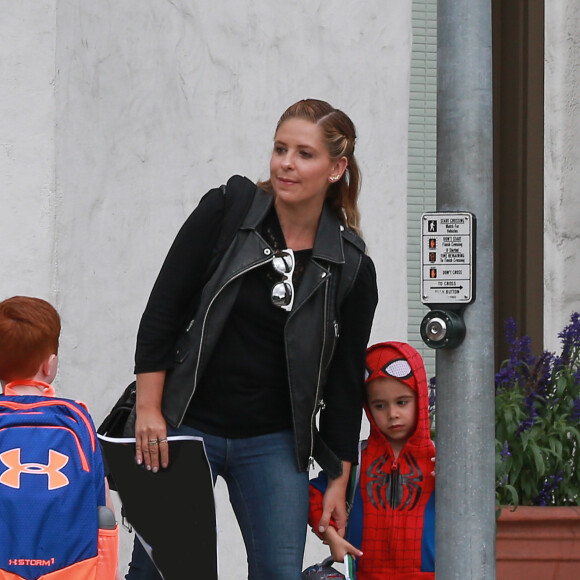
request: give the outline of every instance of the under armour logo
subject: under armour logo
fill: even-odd
[[[30,463],[22,464],[20,460],[20,449],[16,448],[0,454],[0,460],[8,469],[4,471],[0,477],[0,483],[13,488],[20,489],[20,478],[22,474],[39,475],[46,475],[48,479],[48,490],[54,490],[68,485],[69,480],[60,470],[68,463],[69,457],[51,449],[49,451],[49,461],[47,465],[36,463]]]

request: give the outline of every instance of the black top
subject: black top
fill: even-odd
[[[226,437],[243,437],[260,435],[291,427],[292,423],[283,334],[288,312],[271,304],[271,289],[281,278],[269,263],[246,274],[233,307],[186,414],[184,422],[205,432]],[[287,247],[273,206],[261,227],[260,233],[275,251]],[[306,263],[312,253],[311,249],[295,252],[296,266],[293,278],[294,288],[298,287]]]
[[[205,432],[226,437],[248,437],[292,427],[292,423],[283,332],[288,312],[272,305],[270,297],[272,287],[279,279],[269,263],[245,274],[238,296],[185,417],[184,422]],[[218,191],[206,195],[182,227],[163,265],[142,318],[137,339],[135,373],[142,373],[167,369],[173,366],[175,341],[189,317],[189,303],[209,263],[211,252],[217,241],[224,212],[224,196]],[[351,291],[344,300],[341,311],[341,334],[328,377],[328,384],[333,386],[324,395],[340,398],[346,415],[352,416],[352,405],[362,406],[362,392],[353,389],[353,368],[360,368],[360,361],[353,362],[351,352],[360,352],[361,336],[369,326],[358,322],[372,317],[377,298],[374,265],[368,256],[364,256],[358,276]],[[274,250],[283,249],[285,242],[274,207],[262,224],[260,233]],[[339,416],[326,419],[327,440],[339,457],[350,460],[354,458],[341,456],[341,451],[348,447]],[[304,265],[310,260],[311,250],[295,252],[297,264],[293,280],[295,286],[299,284]]]

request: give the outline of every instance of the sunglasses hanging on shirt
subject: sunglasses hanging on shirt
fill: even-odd
[[[294,300],[294,288],[292,278],[295,267],[295,257],[292,249],[286,249],[275,253],[272,261],[272,265],[275,271],[282,276],[282,280],[273,286],[271,294],[271,299],[274,306],[279,307],[289,312],[292,308]]]

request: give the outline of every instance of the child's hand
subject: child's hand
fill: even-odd
[[[435,472],[436,474],[435,468],[435,464],[436,458],[434,457],[432,457],[431,460],[433,462],[434,466],[434,468],[432,472],[431,473],[432,476],[435,477]]]
[[[332,557],[335,562],[343,562],[345,555],[349,554],[355,557],[359,557],[363,555],[363,553],[339,535],[335,527],[329,526],[325,533],[322,535],[324,543],[328,544],[330,548]]]

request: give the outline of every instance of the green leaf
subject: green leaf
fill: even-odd
[[[537,445],[530,446],[531,447],[537,472],[541,474],[545,473],[545,465],[544,460],[540,451]]]
[[[505,485],[504,488],[508,493],[510,498],[509,504],[506,505],[512,505],[516,507],[519,505],[519,499],[518,494],[515,488],[511,485]]]

